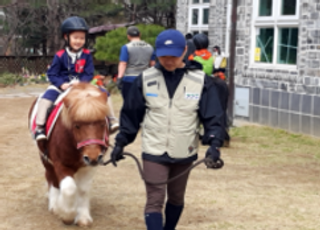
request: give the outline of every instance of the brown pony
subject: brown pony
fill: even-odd
[[[108,112],[107,101],[107,94],[102,92],[97,88],[87,83],[80,83],[74,86],[63,100],[64,106],[57,120],[54,128],[48,140],[38,144],[40,151],[47,154],[49,161],[42,159],[43,164],[45,168],[45,174],[49,188],[49,210],[58,215],[65,224],[77,224],[81,226],[86,226],[92,223],[92,218],[90,214],[90,201],[89,192],[93,176],[97,165],[101,164],[104,154],[107,149],[109,132],[106,122],[106,117]],[[32,109],[32,107],[29,113],[29,121]]]

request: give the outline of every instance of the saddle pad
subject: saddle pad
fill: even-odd
[[[58,118],[62,110],[63,106],[63,101],[60,101],[59,103],[55,105],[51,113],[50,113],[46,123],[46,134],[47,138],[49,138],[51,133]],[[31,117],[31,131],[33,139],[34,137],[34,136],[36,128],[36,113],[38,106],[39,99],[38,99],[34,107],[32,114],[34,114],[35,115]]]
[[[71,88],[70,86],[65,92],[61,93],[57,99],[54,103],[54,108],[50,114],[47,120],[46,127],[46,134],[49,139],[49,137],[56,121],[60,113],[63,106],[63,99],[69,92]],[[43,94],[41,94],[38,98],[33,109],[31,114],[31,118],[29,122],[29,128],[33,139],[35,133],[36,125],[35,120],[36,122],[36,117],[38,109],[39,100],[42,98]]]

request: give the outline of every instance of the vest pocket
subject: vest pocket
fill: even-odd
[[[186,130],[176,134],[175,136],[175,140],[172,141],[173,143],[172,153],[170,153],[170,156],[174,158],[186,158],[191,156],[197,153],[199,142],[198,133],[198,129],[193,129],[191,130]]]
[[[149,125],[144,124],[143,126],[142,133],[142,151],[149,154],[156,155],[161,155],[166,151],[165,148],[165,135],[161,129],[153,127]]]

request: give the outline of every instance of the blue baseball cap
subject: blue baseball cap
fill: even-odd
[[[164,56],[168,56],[181,57],[185,49],[186,43],[186,42],[185,38],[183,34],[177,30],[171,29],[169,29],[162,32],[157,36],[155,44],[156,48],[156,56],[159,57]]]

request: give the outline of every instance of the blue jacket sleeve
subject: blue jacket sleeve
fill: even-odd
[[[86,62],[83,73],[81,74],[79,78],[80,78],[80,81],[85,82],[89,82],[93,79],[94,73],[94,68],[93,59],[91,54],[90,53],[87,57]]]
[[[125,45],[123,46],[122,47],[120,53],[120,55],[119,60],[123,62],[128,62],[129,58],[129,56],[128,49],[126,45]]]
[[[61,61],[59,57],[56,55],[55,55],[52,63],[50,67],[47,72],[47,75],[51,83],[58,88],[64,83],[64,79],[63,76],[60,76],[61,65]]]
[[[141,122],[143,121],[146,110],[146,104],[144,96],[143,98],[142,85],[142,74],[135,79],[125,100],[123,106],[121,110],[120,119],[120,131],[116,137],[116,145],[123,146],[123,147],[131,143],[135,140],[136,136],[139,131]]]
[[[201,142],[205,145],[210,145],[216,147],[221,147],[223,143],[225,135],[225,128],[224,124],[225,114],[224,110],[222,108],[219,96],[218,90],[211,77],[206,76],[205,79],[204,90],[203,88],[202,96],[199,103],[199,109],[198,113],[199,113],[200,120],[204,127],[204,135]]]

